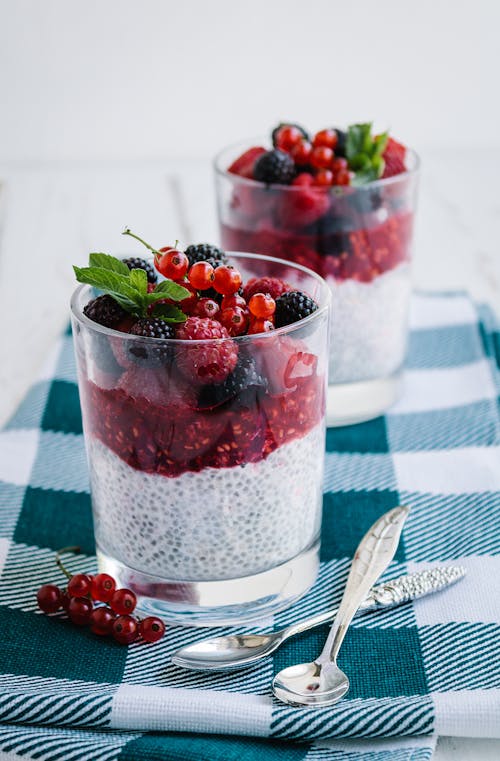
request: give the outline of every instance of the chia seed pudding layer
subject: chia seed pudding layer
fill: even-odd
[[[171,579],[196,580],[219,580],[242,577],[264,571],[294,557],[313,543],[319,534],[322,498],[322,458],[317,455],[323,449],[324,427],[321,422],[303,436],[281,445],[264,459],[232,467],[217,468],[207,467],[199,472],[187,471],[173,478],[133,468],[95,437],[88,437],[89,459],[96,537],[101,550],[134,569]]]
[[[350,279],[341,281],[326,278],[332,292],[332,328],[329,361],[329,383],[346,383],[388,377],[400,368],[404,359],[406,348],[408,309],[411,290],[410,264],[404,262],[368,283]]]

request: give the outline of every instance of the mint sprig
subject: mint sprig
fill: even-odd
[[[383,174],[385,166],[383,156],[388,140],[388,132],[372,136],[372,122],[349,125],[346,141],[346,157],[350,168],[355,174],[352,185],[362,185],[380,178]]]
[[[149,317],[148,308],[160,299],[167,299],[171,301],[178,302],[190,296],[190,291],[179,284],[167,279],[158,283],[152,292],[148,294],[148,285],[146,272],[141,269],[129,269],[125,263],[119,259],[110,255],[102,253],[92,253],[89,257],[89,267],[73,267],[78,282],[90,285],[111,296],[128,312],[138,317]],[[185,322],[186,316],[177,306],[164,304],[154,307],[153,314],[168,322]],[[159,306],[163,308],[158,311]]]

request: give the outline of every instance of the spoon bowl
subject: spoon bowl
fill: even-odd
[[[175,665],[196,670],[229,670],[251,665],[275,651],[283,640],[282,632],[273,632],[264,634],[255,634],[229,635],[196,642],[181,648],[173,655],[171,660]]]
[[[273,691],[277,698],[290,705],[296,706],[301,705],[330,705],[335,703],[343,697],[349,690],[349,680],[345,673],[333,663],[320,664],[314,660],[314,662],[295,665],[284,669],[276,675],[273,681]]]

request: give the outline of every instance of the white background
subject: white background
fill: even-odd
[[[9,416],[28,387],[68,316],[68,299],[73,286],[70,263],[83,262],[89,250],[124,251],[119,229],[129,223],[159,246],[185,234],[188,242],[217,237],[208,158],[224,144],[266,131],[282,118],[302,122],[311,129],[371,119],[422,153],[423,169],[414,281],[422,288],[468,288],[474,297],[500,308],[500,44],[500,2],[489,0],[254,0],[246,3],[227,0],[0,0],[0,326],[15,324],[15,330],[0,330],[0,423]],[[500,756],[498,741],[440,739],[435,761],[497,761]],[[12,287],[22,267],[30,275],[21,291]]]

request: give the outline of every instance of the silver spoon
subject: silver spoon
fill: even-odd
[[[302,620],[277,631],[259,634],[255,633],[221,636],[197,641],[176,651],[171,659],[174,664],[181,667],[194,670],[226,671],[254,665],[277,650],[285,640],[330,621],[335,617],[338,609],[332,609]],[[443,589],[464,577],[466,572],[463,566],[439,566],[402,576],[372,588],[358,609],[357,613],[362,613],[403,604]]]
[[[336,665],[337,656],[349,626],[357,610],[371,587],[392,560],[396,551],[403,526],[409,512],[407,507],[400,506],[389,511],[376,521],[363,538],[357,549],[352,562],[349,575],[340,605],[323,650],[315,661],[296,665],[283,669],[274,677],[272,685],[275,696],[283,702],[293,705],[323,706],[334,704],[346,694],[349,688],[348,676]]]

